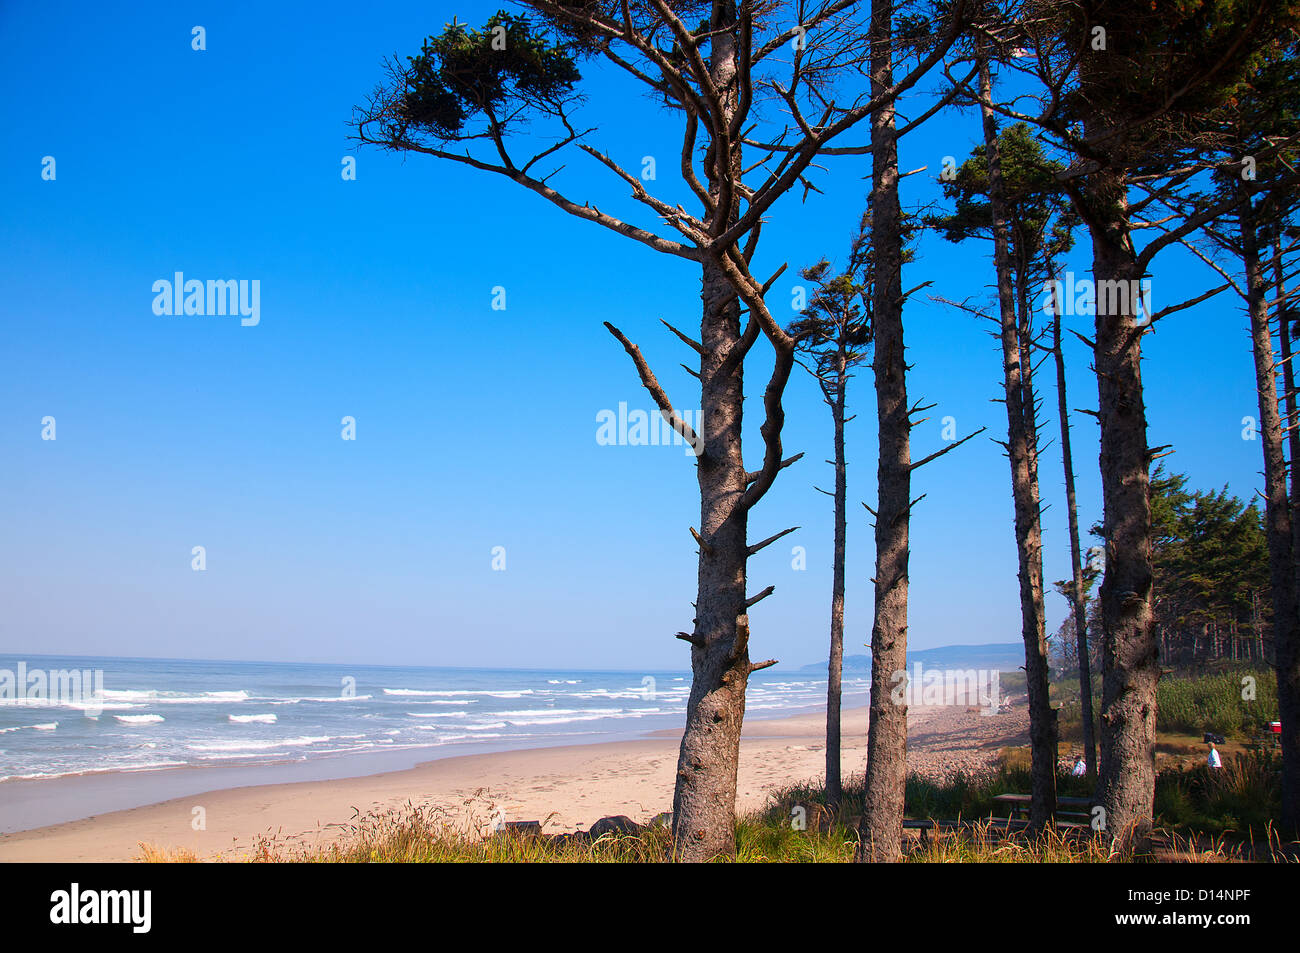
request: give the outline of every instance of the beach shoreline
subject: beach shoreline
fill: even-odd
[[[138,779],[136,800],[148,790],[149,802],[0,835],[0,862],[127,862],[140,856],[140,844],[191,851],[201,859],[238,859],[249,856],[260,837],[272,837],[283,847],[313,849],[345,835],[347,826],[357,815],[406,805],[434,806],[456,814],[542,821],[549,831],[584,829],[603,816],[625,814],[642,822],[670,808],[680,732],[661,729],[634,739],[450,755],[405,768],[345,777],[317,777],[212,788],[203,782],[215,771],[237,772],[235,768],[162,769],[206,789],[177,794],[156,778],[161,772],[119,772],[110,776],[129,786]],[[824,712],[748,719],[742,742],[737,808],[742,812],[760,808],[774,789],[821,777],[824,772]],[[958,708],[916,708],[909,712],[909,768],[935,776],[989,764],[1003,746],[1023,743],[1028,721],[1021,707],[990,717]],[[843,712],[845,772],[860,771],[865,761],[867,709],[860,706]],[[77,796],[71,782],[91,783],[107,774],[24,782],[60,786],[67,796]],[[279,767],[263,766],[248,771],[249,776]]]

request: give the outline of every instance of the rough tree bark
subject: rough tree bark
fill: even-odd
[[[735,853],[735,804],[739,749],[750,663],[748,652],[749,626],[746,601],[747,513],[744,496],[748,483],[742,451],[743,361],[730,359],[741,347],[740,307],[736,290],[717,261],[703,261],[700,377],[703,453],[698,457],[697,475],[701,498],[700,546],[696,608],[691,655],[693,676],[678,764],[673,813],[673,835],[679,860],[698,861]],[[737,104],[737,53],[733,33],[735,10],[728,4],[715,4],[709,72],[718,94],[719,121],[730,124]],[[737,203],[720,202],[722,189],[740,177],[741,149],[736,143],[731,150],[732,169],[707,165],[709,191],[715,208],[730,204],[729,227],[738,216]]]
[[[1010,462],[1027,691],[1030,717],[1031,779],[1030,830],[1041,831],[1054,822],[1056,806],[1056,767],[1055,712],[1050,706],[1044,610],[1039,493],[1037,477],[1034,397],[1030,384],[1030,341],[1023,340],[1016,302],[1025,310],[1024,265],[1020,270],[1021,289],[1014,288],[1009,247],[1008,226],[994,112],[991,107],[991,79],[987,56],[981,52],[979,61],[983,130],[987,163],[1003,364],[1004,401],[1008,420],[1008,437],[1004,445]]]
[[[734,853],[734,811],[740,736],[749,668],[746,594],[747,512],[741,501],[747,484],[741,449],[743,371],[739,362],[728,368],[726,358],[740,343],[739,307],[732,286],[717,269],[706,264],[704,271],[701,339],[706,351],[700,363],[703,453],[696,468],[701,497],[700,554],[698,564],[698,590],[691,656],[693,677],[679,759],[673,811],[675,840],[679,859],[690,861]]]
[[[902,246],[895,108],[892,100],[871,115],[873,236],[875,256],[874,304],[875,344],[873,363],[878,415],[878,503],[874,514],[876,551],[874,587],[874,613],[871,640],[872,670],[865,800],[857,857],[860,861],[887,862],[900,861],[906,773],[907,703],[896,704],[890,694],[898,683],[894,673],[906,673],[911,469],[910,435],[912,423],[907,400],[901,285]],[[892,0],[872,0],[870,77],[873,97],[892,84]]]
[[[1105,810],[1106,829],[1119,850],[1144,844],[1150,829],[1154,809],[1156,688],[1160,673],[1158,644],[1152,630],[1151,519],[1149,493],[1149,454],[1140,362],[1143,328],[1137,324],[1134,302],[1126,295],[1117,295],[1104,305],[1099,297],[1095,318],[1094,362],[1098,383],[1098,414],[1101,435],[1099,460],[1104,506],[1103,528],[1106,563],[1100,594],[1104,639],[1099,798]],[[1092,237],[1095,286],[1131,288],[1142,276],[1131,239],[1124,168],[1112,166],[1089,173],[1082,187],[1084,206],[1080,211]],[[1103,137],[1105,130],[1086,128],[1088,138]]]

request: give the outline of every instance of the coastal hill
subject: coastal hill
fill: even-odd
[[[920,663],[927,668],[950,669],[979,669],[1003,671],[1017,671],[1024,666],[1024,646],[1020,643],[988,643],[968,645],[952,645],[907,652],[907,666]],[[843,668],[844,673],[870,673],[870,654],[844,655]],[[800,673],[826,673],[828,661],[801,666]]]

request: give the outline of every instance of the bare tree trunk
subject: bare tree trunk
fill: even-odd
[[[1277,390],[1277,377],[1267,296],[1267,284],[1260,256],[1257,225],[1252,201],[1248,198],[1239,211],[1240,235],[1255,366],[1264,461],[1266,534],[1269,554],[1270,585],[1274,613],[1273,622],[1279,709],[1282,725],[1283,773],[1283,828],[1288,832],[1294,831],[1300,818],[1300,603],[1298,599],[1296,564],[1294,558],[1292,516],[1287,486],[1285,453]]]
[[[1062,319],[1060,302],[1055,302],[1055,317],[1053,329],[1053,341],[1057,376],[1058,408],[1067,508],[1072,577],[1071,601],[1076,634],[1084,749],[1088,777],[1095,781],[1097,774],[1090,654],[1088,650],[1086,608],[1074,471],[1072,455],[1065,368],[1062,341]]]
[[[1056,807],[1055,775],[1056,771],[1055,712],[1050,707],[1042,580],[1041,532],[1034,429],[1034,408],[1030,379],[1030,341],[1023,340],[1016,305],[1028,296],[1014,287],[995,117],[991,106],[991,81],[987,58],[981,54],[979,63],[984,141],[987,156],[1003,362],[1004,401],[1008,420],[1008,437],[1005,446],[1010,461],[1022,626],[1026,663],[1026,683],[1030,714],[1031,782],[1030,829],[1038,832],[1053,824]],[[1023,281],[1023,262],[1019,277]]]
[[[701,497],[700,542],[696,612],[691,654],[693,678],[679,758],[673,808],[673,833],[677,860],[698,862],[735,854],[735,803],[740,741],[750,666],[748,650],[749,628],[746,597],[747,539],[747,509],[743,501],[748,482],[742,451],[743,361],[733,357],[742,346],[739,299],[735,288],[718,262],[706,258],[703,264],[700,374],[703,452],[698,456],[697,476]],[[734,22],[735,10],[724,5],[714,11],[715,38],[711,47],[710,73],[728,123],[736,104],[736,52],[734,38],[725,27]],[[708,168],[709,190],[716,204],[724,182],[739,175],[740,149],[734,149],[732,169]]]
[[[716,265],[704,268],[701,375],[703,452],[696,467],[701,497],[700,547],[695,625],[691,655],[693,678],[679,758],[673,813],[673,830],[678,860],[700,861],[734,853],[736,779],[747,682],[750,666],[747,646],[749,633],[746,603],[747,513],[741,502],[747,484],[741,450],[743,376],[739,361],[729,368],[724,357],[740,345],[739,306],[732,287]]]
[[[1149,494],[1149,453],[1140,363],[1143,328],[1136,323],[1135,302],[1117,294],[1114,308],[1097,305],[1094,360],[1099,392],[1100,466],[1103,496],[1106,566],[1100,593],[1104,639],[1099,795],[1106,812],[1107,829],[1119,848],[1144,846],[1152,823],[1154,805],[1156,689],[1160,673],[1158,645],[1152,630],[1151,516]],[[1125,174],[1112,166],[1090,173],[1084,184],[1084,214],[1093,242],[1093,270],[1097,287],[1133,288],[1142,276],[1130,237]],[[1084,129],[1089,136],[1102,134],[1103,130]]]
[[[1286,411],[1284,426],[1287,436],[1290,455],[1290,501],[1293,535],[1292,548],[1295,555],[1300,559],[1300,482],[1297,478],[1296,466],[1300,459],[1300,429],[1298,425],[1294,369],[1292,362],[1290,311],[1285,305],[1286,295],[1283,254],[1280,234],[1275,234],[1273,245],[1273,271],[1274,293],[1278,311],[1279,339],[1283,380],[1283,395]]]
[[[834,555],[828,674],[826,743],[826,771],[825,794],[828,805],[837,810],[842,797],[841,754],[841,721],[846,535],[846,467],[844,435],[846,392],[846,351],[842,332],[837,358],[837,389],[832,408],[834,423],[834,457],[835,477],[834,500]]]
[[[1031,520],[1026,549],[1029,556],[1029,579],[1033,606],[1036,644],[1027,646],[1027,683],[1036,686],[1028,692],[1031,721],[1031,748],[1038,750],[1041,768],[1030,768],[1038,771],[1037,785],[1042,791],[1046,807],[1044,824],[1053,823],[1057,806],[1056,775],[1058,759],[1058,712],[1049,699],[1050,661],[1046,627],[1042,542],[1038,430],[1037,418],[1038,402],[1034,385],[1034,329],[1028,282],[1030,261],[1021,262],[1017,279],[1020,310],[1019,341],[1028,471],[1028,503],[1026,508]]]
[[[901,287],[902,245],[895,107],[891,101],[871,115],[873,240],[875,253],[873,370],[877,399],[879,458],[875,537],[874,617],[871,640],[872,672],[865,801],[857,860],[872,862],[901,861],[902,824],[905,805],[907,722],[906,698],[896,705],[890,695],[898,683],[894,673],[906,674],[911,468],[910,432],[912,425],[907,399]],[[872,96],[892,86],[892,0],[872,0],[870,73]]]
[[[1292,527],[1292,554],[1300,572],[1300,480],[1296,468],[1300,462],[1300,420],[1297,416],[1295,384],[1291,345],[1290,309],[1286,305],[1285,271],[1280,231],[1274,234],[1273,253],[1274,298],[1277,302],[1279,333],[1282,353],[1283,387],[1290,455],[1291,480],[1289,502]],[[1300,724],[1300,713],[1296,699],[1300,696],[1300,646],[1292,645],[1280,656],[1278,668],[1280,696],[1284,685],[1291,700],[1288,705],[1291,712],[1289,732],[1285,719],[1283,725],[1284,783],[1282,820],[1285,829],[1293,834],[1300,834]],[[1262,636],[1256,631],[1260,660],[1264,658]],[[1291,753],[1289,767],[1287,763],[1288,743]]]

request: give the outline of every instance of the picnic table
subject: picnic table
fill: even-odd
[[[1086,821],[1091,819],[1091,809],[1095,803],[1094,799],[1088,798],[1065,796],[1057,796],[1057,817],[1077,817],[1082,818]],[[1032,798],[1030,794],[1006,793],[994,797],[995,802],[1008,805],[1015,814],[1029,815]],[[1078,810],[1060,810],[1060,808],[1075,808]]]
[[[1281,747],[1281,721],[1274,721],[1261,726],[1260,731],[1252,737],[1246,746],[1254,750],[1261,751],[1267,748],[1274,749]]]

